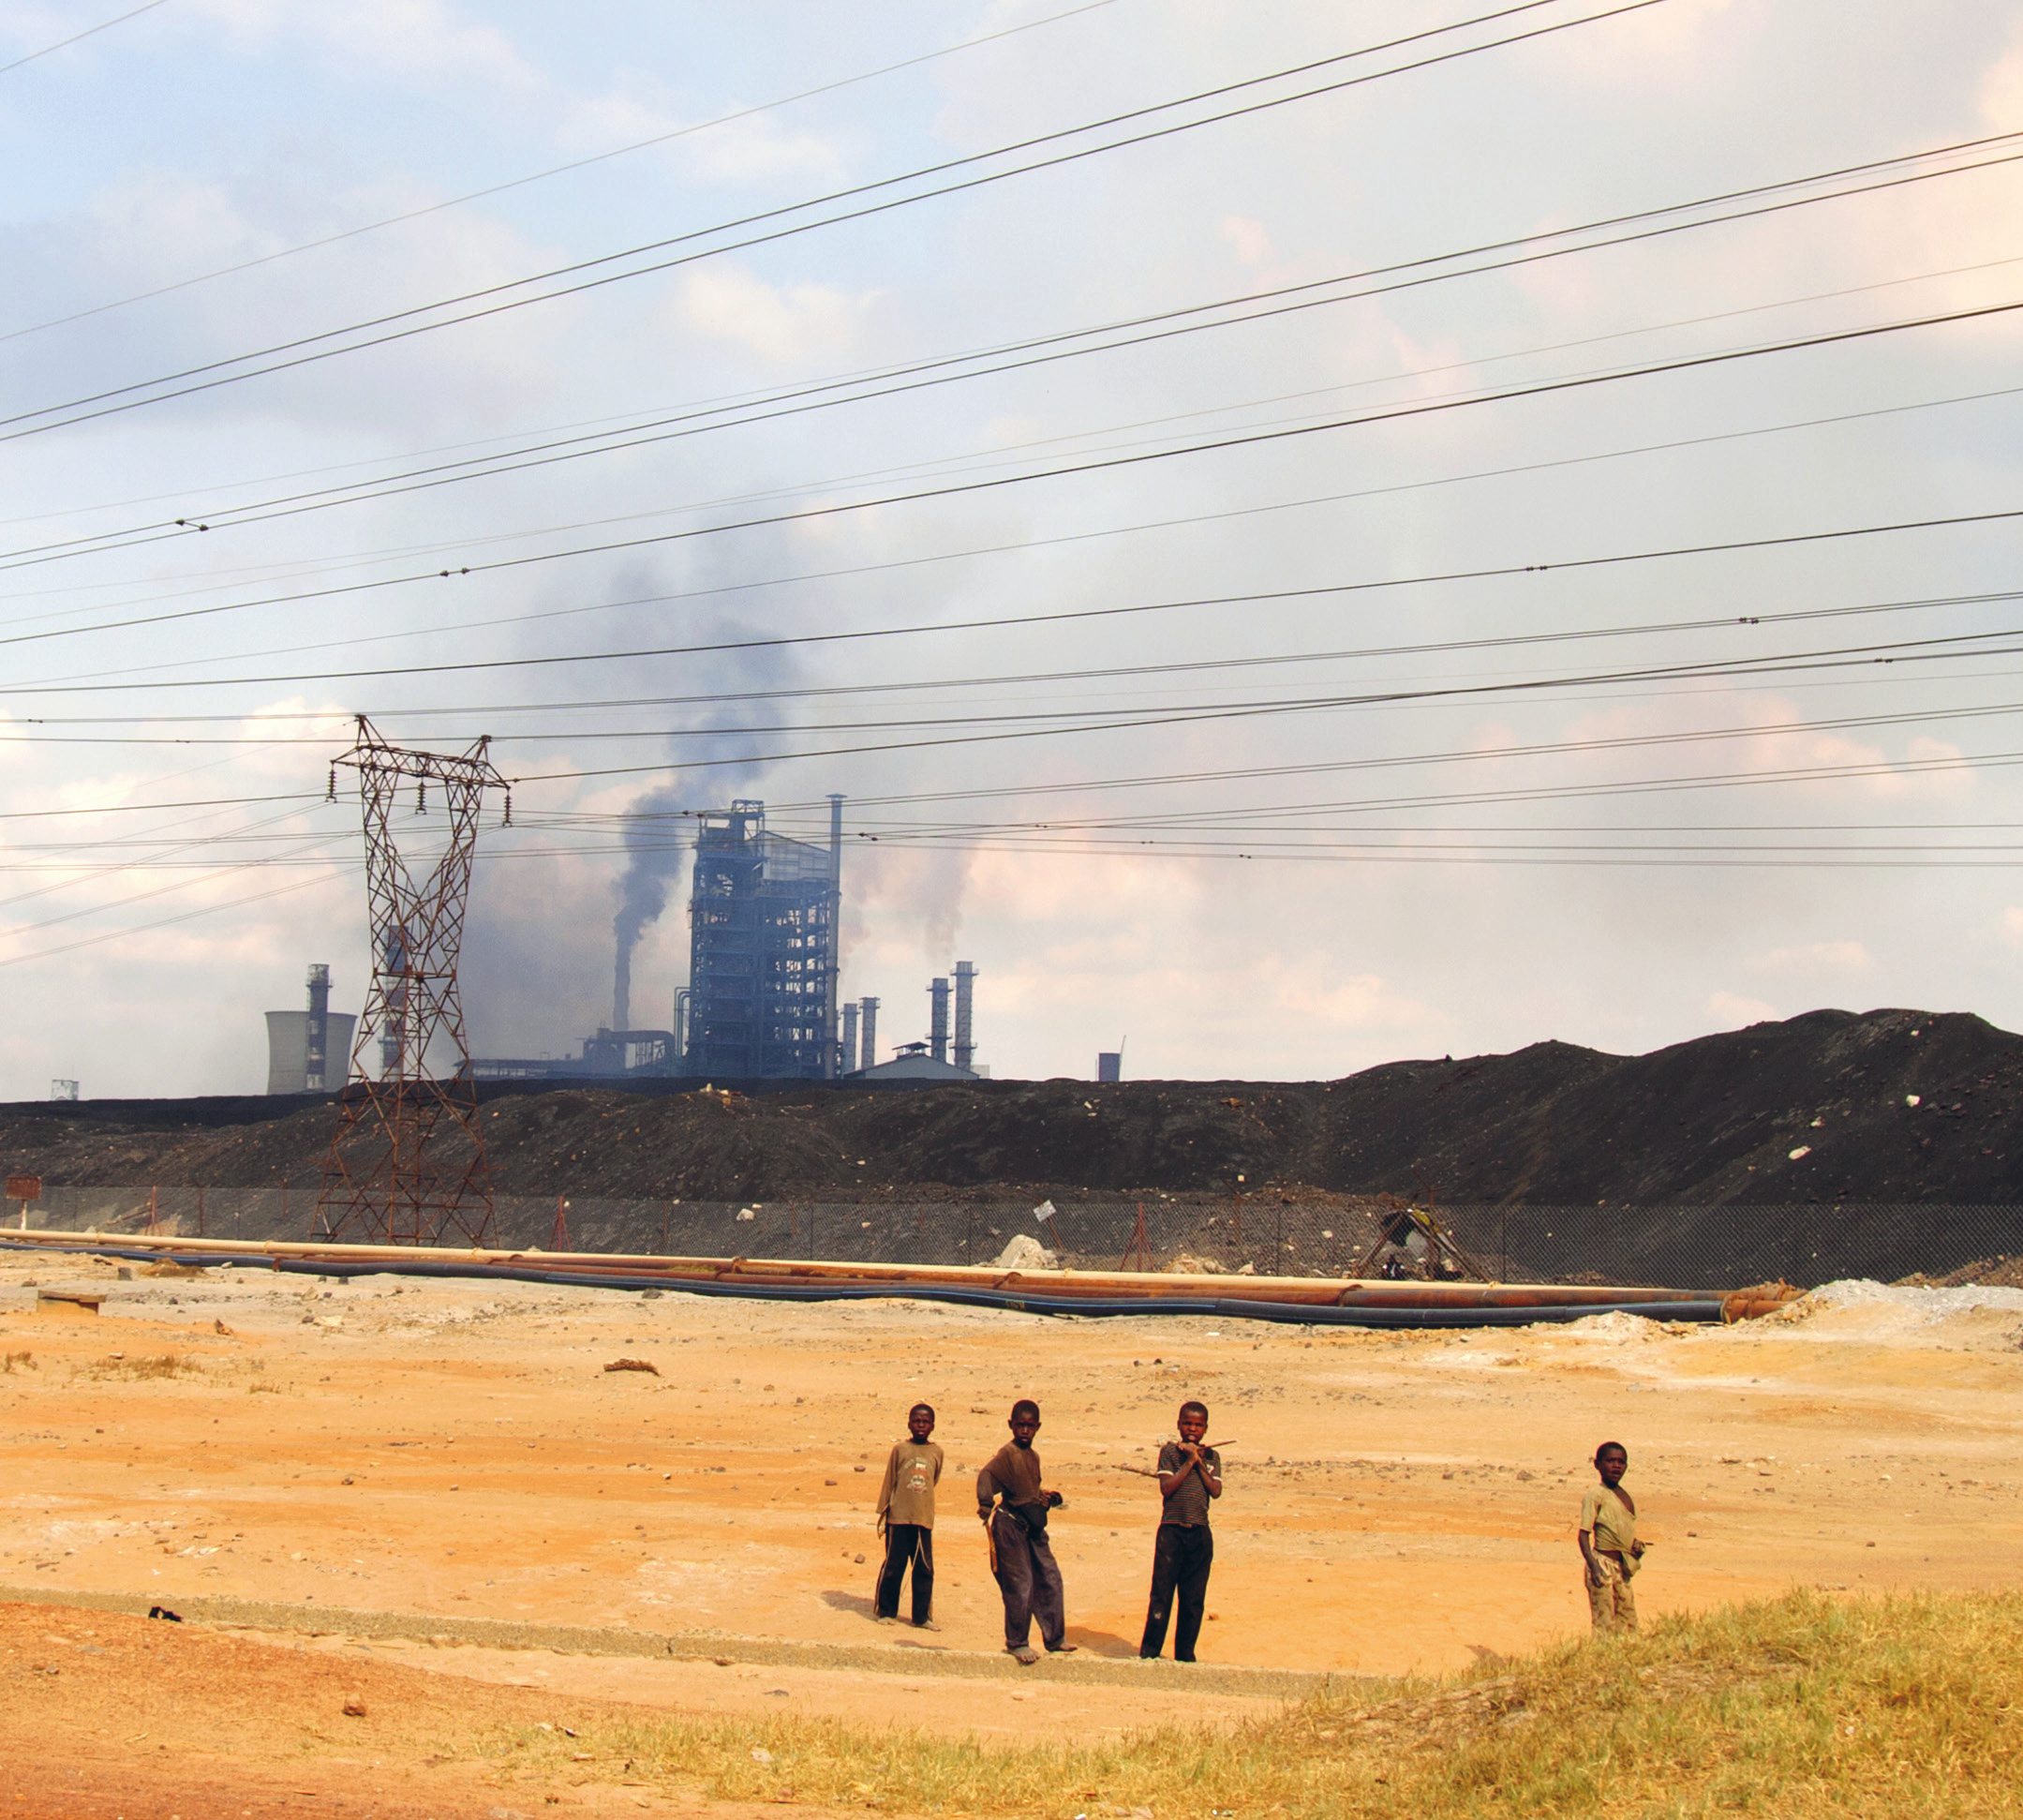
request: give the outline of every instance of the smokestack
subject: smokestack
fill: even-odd
[[[826,908],[828,929],[827,963],[822,982],[822,1021],[826,1042],[824,1076],[833,1079],[839,1073],[848,1071],[847,1059],[850,1046],[847,1035],[838,1043],[838,1003],[840,977],[840,857],[842,845],[842,794],[832,793],[827,797],[830,807],[829,847],[829,887]],[[838,1057],[843,1058],[844,1067],[837,1067]]]
[[[630,1006],[632,943],[621,937],[617,943],[615,975],[614,1008],[613,1029],[619,1032],[631,1029]]]
[[[861,1067],[867,1070],[877,1064],[877,1018],[881,1000],[868,996],[861,1000]]]
[[[327,963],[311,963],[307,973],[307,1010],[305,1049],[305,1091],[325,1091],[327,1075],[328,1011],[330,971]]]
[[[845,1004],[841,1010],[840,1065],[839,1072],[846,1074],[855,1071],[856,1067],[859,1007],[854,1002]]]
[[[930,983],[931,1016],[930,1028],[930,1052],[934,1061],[945,1063],[948,1058],[949,1009],[949,980],[945,977],[936,977]]]
[[[953,1060],[956,1067],[965,1070],[972,1069],[974,1052],[973,1034],[973,1004],[974,985],[976,970],[973,963],[965,961],[957,962],[954,969],[954,989],[955,998]]]

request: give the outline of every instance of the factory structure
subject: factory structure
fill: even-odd
[[[668,1028],[633,1026],[630,947],[620,939],[615,973],[612,1024],[581,1040],[581,1055],[558,1058],[480,1058],[470,1064],[477,1080],[600,1081],[663,1079],[914,1082],[974,1080],[989,1074],[974,1062],[973,963],[962,962],[929,986],[929,1035],[880,1060],[877,997],[839,1003],[843,798],[831,795],[827,843],[794,839],[766,828],[764,802],[746,798],[698,816],[691,894],[689,983],[677,992]]]
[[[335,1091],[343,1087],[348,1072],[356,1016],[329,1011],[330,970],[327,963],[314,963],[307,969],[307,1008],[301,1010],[272,1010],[265,1013],[269,1051],[267,1094],[279,1095]]]

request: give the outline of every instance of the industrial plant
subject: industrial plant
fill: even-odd
[[[347,1075],[356,1016],[329,1011],[331,981],[329,964],[319,962],[308,967],[306,1009],[299,1010],[271,1010],[266,1013],[269,1056],[267,1094],[279,1095],[325,1092],[340,1088]]]
[[[910,1082],[974,1080],[989,1074],[974,1062],[973,963],[965,961],[929,984],[929,1034],[880,1060],[877,996],[839,1005],[843,797],[830,796],[829,837],[826,845],[789,837],[766,828],[765,802],[745,798],[698,815],[690,903],[690,982],[676,992],[667,1027],[638,1027],[632,1022],[632,943],[621,933],[617,946],[612,1023],[581,1039],[581,1054],[550,1058],[472,1058],[471,1072],[480,1081],[638,1081],[659,1079]]]

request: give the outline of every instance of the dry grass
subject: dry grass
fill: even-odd
[[[0,1361],[0,1372],[9,1376],[19,1370],[37,1370],[31,1350],[7,1351]]]
[[[201,1365],[172,1353],[129,1357],[112,1354],[83,1366],[84,1374],[98,1379],[126,1380],[162,1380],[201,1374]]]
[[[513,1734],[507,1754],[530,1773],[630,1774],[709,1797],[861,1806],[905,1813],[1094,1816],[1103,1814],[1363,1816],[1376,1820],[1518,1820],[1518,1816],[1607,1815],[1612,1820],[1673,1820],[1706,1815],[1954,1817],[2023,1813],[2023,1596],[1920,1595],[1878,1599],[1794,1592],[1779,1600],[1661,1622],[1642,1637],[1569,1645],[1440,1683],[1392,1683],[1227,1730],[1168,1728],[1093,1746],[999,1746],[793,1719],[651,1722],[586,1730],[576,1740],[537,1731]]]

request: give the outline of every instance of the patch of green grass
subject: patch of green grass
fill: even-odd
[[[1915,1820],[2023,1813],[2023,1596],[1921,1594],[1871,1599],[1796,1591],[1778,1600],[1660,1621],[1643,1636],[1579,1641],[1442,1681],[1396,1682],[1316,1699],[1273,1718],[1227,1727],[1161,1728],[1087,1746],[1051,1742],[1043,1733],[1016,1745],[782,1717],[620,1722],[586,1726],[576,1740],[537,1731],[513,1734],[511,1757],[531,1773],[565,1770],[575,1753],[708,1798],[864,1806],[905,1813],[1094,1816],[1148,1807],[1158,1817],[1283,1814],[1335,1820],[1530,1820],[1537,1815],[1676,1820],[1741,1813],[1803,1820],[1841,1815]]]

